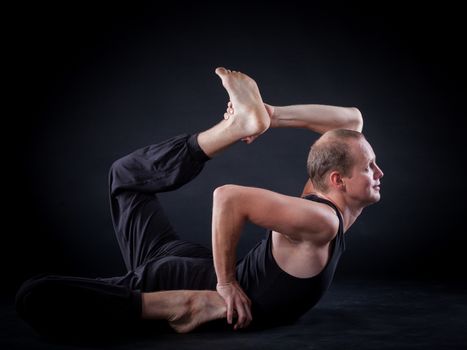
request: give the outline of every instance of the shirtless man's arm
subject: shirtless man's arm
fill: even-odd
[[[343,107],[314,104],[305,104],[301,105],[277,106],[268,105],[268,109],[271,119],[271,127],[276,128],[305,128],[321,134],[333,129],[341,129],[339,128],[354,130],[361,132],[363,128],[363,119],[360,111],[354,107]]]

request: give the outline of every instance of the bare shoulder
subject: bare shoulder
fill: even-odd
[[[326,244],[334,237],[338,230],[339,222],[335,212],[331,207],[325,204],[308,200],[304,198],[285,195],[272,191],[255,187],[249,187],[234,185],[227,185],[218,189],[218,194],[225,193],[224,196],[235,202],[238,209],[244,216],[248,220],[259,226],[270,229],[285,235],[294,240],[301,241],[312,241],[316,244]]]
[[[318,245],[324,245],[330,242],[337,234],[339,227],[339,220],[334,209],[328,205],[323,203],[311,201],[305,199],[308,203],[306,210],[311,214],[303,216],[305,221],[303,225],[305,227],[304,231],[298,233],[298,238],[304,241],[311,241]]]

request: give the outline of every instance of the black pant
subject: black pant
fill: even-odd
[[[112,166],[109,176],[111,210],[113,222],[117,238],[128,272],[127,276],[112,278],[93,279],[76,277],[41,275],[26,281],[21,287],[16,296],[16,305],[18,314],[40,332],[48,333],[77,327],[81,330],[88,330],[105,325],[109,327],[127,325],[140,320],[141,310],[141,292],[177,289],[215,289],[215,277],[211,250],[198,244],[181,240],[172,227],[157,198],[156,193],[175,190],[196,177],[210,158],[202,151],[197,142],[197,134],[191,135],[184,134],[172,138],[163,142],[140,149],[116,161]]]

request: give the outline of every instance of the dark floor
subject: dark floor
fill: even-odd
[[[78,349],[101,348],[124,349],[218,349],[222,350],[235,349],[357,349],[467,349],[467,289],[465,284],[440,282],[378,281],[353,281],[335,281],[326,295],[316,307],[309,312],[296,324],[267,330],[251,332],[240,332],[203,330],[188,334],[149,334],[120,337],[110,341],[88,341],[70,344],[62,341],[54,342],[39,337],[25,324],[17,318],[12,305],[4,300],[2,304],[0,349]]]

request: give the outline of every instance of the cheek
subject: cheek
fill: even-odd
[[[373,180],[372,179],[370,175],[371,174],[363,174],[363,173],[356,176],[354,176],[347,190],[357,196],[365,194],[367,194],[372,191]]]
[[[360,180],[359,178],[358,187],[361,191],[366,191],[366,192],[370,191],[373,183],[371,179],[368,177],[362,177]]]

